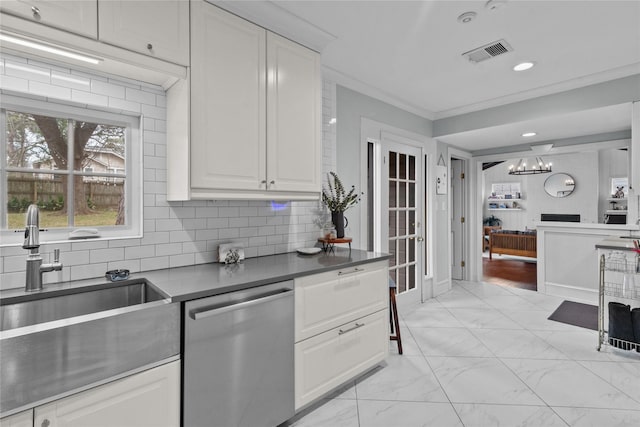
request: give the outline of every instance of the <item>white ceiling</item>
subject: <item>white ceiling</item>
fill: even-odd
[[[485,7],[486,0],[458,1],[276,1],[214,1],[235,12],[286,36],[322,51],[322,66],[337,82],[431,119],[443,118],[634,74],[640,73],[640,1],[588,0],[511,0],[493,11]],[[461,53],[501,39],[506,40],[515,50],[477,64],[469,62]],[[526,60],[537,63],[533,69],[523,72],[512,72],[513,65]],[[477,18],[466,24],[457,23],[457,16],[468,11],[477,12]],[[598,128],[599,134],[610,130]]]

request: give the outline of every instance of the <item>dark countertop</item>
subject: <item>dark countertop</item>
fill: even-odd
[[[375,253],[355,249],[335,248],[334,252],[311,255],[301,255],[296,252],[252,258],[247,259],[236,265],[228,265],[213,263],[133,273],[126,282],[132,283],[144,279],[164,293],[174,302],[185,301],[249,288],[291,279],[298,277],[390,259],[390,254]],[[98,278],[44,285],[43,292],[25,292],[23,288],[0,291],[0,298],[10,298],[23,301],[61,294],[75,293],[76,289],[91,286],[108,286],[112,284],[103,277]],[[116,284],[125,284],[125,282],[116,282]]]

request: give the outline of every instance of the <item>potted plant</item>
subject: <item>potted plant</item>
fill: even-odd
[[[499,218],[498,218],[493,215],[491,215],[491,216],[483,218],[483,225],[488,226],[501,226],[502,222],[503,221]]]
[[[336,229],[336,238],[344,238],[345,219],[344,216],[344,211],[353,206],[359,202],[361,193],[357,193],[353,185],[349,192],[346,192],[340,179],[334,171],[328,173],[327,188],[323,188],[322,195],[322,200],[331,213],[333,223]]]

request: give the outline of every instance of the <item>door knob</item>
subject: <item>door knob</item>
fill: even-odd
[[[416,240],[419,242],[423,242],[424,240],[425,239],[421,236],[418,236]]]

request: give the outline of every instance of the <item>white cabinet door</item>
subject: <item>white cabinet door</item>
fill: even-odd
[[[180,362],[176,361],[71,396],[36,408],[34,421],[36,426],[46,425],[50,427],[104,427],[125,426],[130,427],[145,426],[154,427],[167,426],[176,427],[180,425]]]
[[[273,33],[267,33],[268,92],[267,97],[267,180],[271,191],[321,192],[321,98],[320,55],[304,47]]]
[[[175,63],[189,66],[189,0],[99,0],[99,39],[104,42]]]
[[[33,427],[33,409],[28,410],[0,419],[0,427]]]
[[[191,3],[191,44],[192,50],[191,75],[191,189],[251,190],[255,191],[266,189],[266,30],[202,1]]]
[[[309,403],[338,386],[371,368],[386,358],[389,346],[388,341],[388,310],[383,310],[295,344],[295,380],[296,410]]]
[[[97,5],[97,0],[2,0],[0,3],[0,10],[24,18],[49,26],[54,27],[95,39],[97,38],[97,16],[98,12]]]
[[[388,307],[388,276],[387,261],[381,263],[367,264],[336,271],[307,276],[295,279],[296,290],[295,295],[295,338],[297,342],[345,323],[382,309]]]

